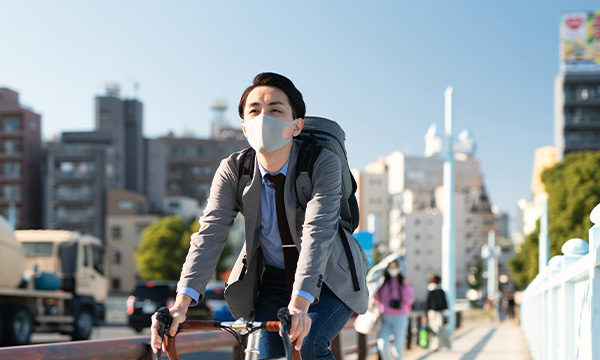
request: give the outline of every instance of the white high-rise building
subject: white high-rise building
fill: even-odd
[[[381,231],[381,244],[378,249],[387,248],[391,252],[397,252],[405,255],[407,271],[405,275],[413,285],[417,303],[422,304],[426,299],[428,278],[436,274],[441,274],[443,208],[443,159],[437,155],[436,146],[429,146],[426,156],[418,156],[395,152],[368,165],[366,172],[358,174],[364,185],[360,188],[359,204],[362,218],[366,213],[375,212],[375,202],[382,204],[376,211],[387,213],[388,228]],[[481,248],[487,241],[487,232],[496,228],[496,222],[483,182],[479,162],[474,156],[475,142],[468,132],[463,132],[463,151],[456,154],[456,207],[455,211],[456,233],[457,297],[464,297],[469,287],[467,279],[470,268],[479,261]],[[380,179],[383,172],[387,182],[387,190],[381,188],[382,182],[377,186],[364,184],[374,179],[370,173],[377,173],[376,179]],[[431,142],[435,137],[435,129],[430,129],[426,138]],[[382,218],[381,227],[384,227]]]

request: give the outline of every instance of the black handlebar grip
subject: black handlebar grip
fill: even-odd
[[[156,316],[158,323],[158,333],[161,338],[163,338],[165,334],[165,332],[170,328],[173,319],[169,310],[167,307],[160,307],[156,312]]]
[[[291,316],[288,308],[287,307],[283,307],[278,310],[277,315],[278,319],[288,332],[291,326]]]

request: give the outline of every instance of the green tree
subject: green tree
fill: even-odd
[[[140,275],[141,279],[166,280],[177,280],[180,274],[182,265],[185,259],[189,245],[189,238],[187,241],[187,247],[183,236],[189,229],[189,225],[185,223],[182,219],[176,216],[168,216],[160,219],[153,223],[144,230],[142,234],[142,239],[138,248],[135,253],[135,257]]]
[[[563,161],[545,170],[542,174],[542,180],[548,194],[548,206],[550,249],[550,257],[562,254],[560,249],[565,242],[572,238],[578,238],[587,239],[588,231],[592,224],[589,218],[590,211],[600,202],[600,152],[585,151],[568,154]],[[509,264],[516,287],[525,288],[537,274],[538,266],[539,220],[534,232],[527,235],[519,251]]]
[[[135,253],[135,259],[137,263],[141,279],[164,280],[178,280],[180,276],[182,266],[184,262],[190,246],[191,235],[199,230],[200,225],[198,221],[194,221],[190,224],[186,224],[182,219],[176,216],[168,216],[160,219],[149,226],[142,232],[142,239],[138,248]],[[229,240],[225,245],[218,262],[216,271],[218,275],[228,269],[225,260],[232,255],[233,249]]]
[[[549,195],[548,204],[550,244],[550,257],[561,253],[560,249],[565,242],[572,238],[578,238],[587,239],[589,229],[592,225],[589,216],[591,211],[600,201],[600,152],[585,151],[568,154],[563,161],[544,171],[542,175],[542,180]]]
[[[539,255],[539,250],[538,245],[539,241],[540,221],[538,220],[534,231],[526,236],[519,251],[514,258],[510,259],[508,263],[509,267],[515,286],[519,289],[523,289],[534,279],[538,272]]]

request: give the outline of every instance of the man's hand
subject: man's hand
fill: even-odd
[[[311,318],[308,315],[308,310],[310,303],[307,299],[301,296],[294,295],[288,306],[290,313],[292,322],[290,330],[290,340],[296,350],[300,351],[303,340],[308,334],[310,330],[312,322]]]
[[[169,332],[171,336],[175,336],[179,325],[185,321],[186,317],[185,315],[192,300],[192,298],[183,294],[182,295],[178,295],[175,303],[173,307],[169,309],[173,320]],[[161,348],[162,347],[163,352],[167,350],[158,333],[158,321],[155,314],[151,316],[152,321],[151,330],[151,348],[156,355]]]

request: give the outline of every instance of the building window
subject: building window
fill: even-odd
[[[4,143],[4,153],[7,154],[16,154],[20,153],[21,149],[20,142],[15,140],[5,140]]]
[[[171,146],[171,155],[176,155],[176,156],[180,155],[184,155],[184,151],[183,147],[179,146]]]
[[[121,227],[119,226],[113,226],[111,231],[113,240],[114,239],[120,239],[121,237]]]
[[[117,265],[121,264],[121,252],[116,248],[111,248],[110,254],[111,262],[113,265]]]
[[[19,177],[20,175],[20,166],[21,164],[17,162],[7,162],[3,164],[3,172],[4,176],[9,177]]]
[[[117,278],[113,278],[112,281],[112,289],[116,291],[119,291],[121,286],[121,279]]]
[[[35,130],[37,129],[37,125],[36,121],[32,120],[28,122],[29,126],[30,131],[31,130]]]
[[[3,196],[5,200],[21,200],[21,187],[18,185],[5,185],[3,191]]]
[[[122,201],[118,201],[117,207],[118,205],[119,210],[131,210],[133,209],[133,205],[132,201],[126,200],[120,200]]]
[[[4,127],[3,127],[5,132],[16,132],[21,130],[21,119],[17,117],[7,117],[5,118],[4,119]]]
[[[416,218],[414,222],[415,226],[419,226],[421,222],[420,219]]]
[[[415,249],[414,253],[415,253],[416,256],[420,255],[420,250],[419,249]]]

